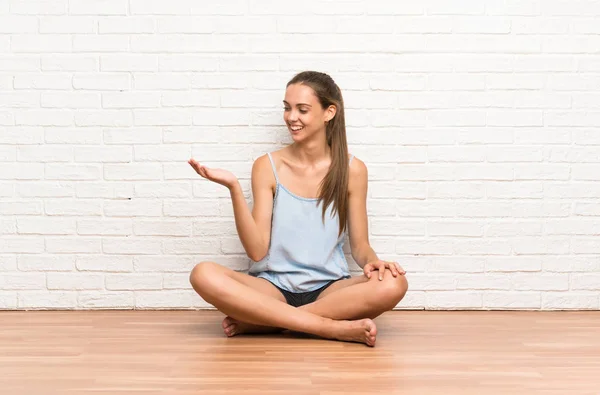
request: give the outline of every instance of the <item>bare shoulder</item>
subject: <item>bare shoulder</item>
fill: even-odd
[[[256,159],[253,164],[253,169],[262,170],[266,168],[270,168],[270,161],[267,154],[264,154]]]
[[[355,156],[350,164],[349,179],[349,186],[348,184],[349,193],[358,192],[362,189],[366,188],[368,176],[368,170],[366,164],[361,160],[356,157]]]
[[[274,177],[270,161],[267,154],[264,154],[256,159],[253,164],[252,169],[252,180],[253,184],[264,186],[271,186],[274,191],[276,184],[275,176]]]
[[[289,146],[286,146],[282,148],[275,151],[270,151],[271,155],[276,166],[280,161],[280,159],[284,159],[288,157],[289,157]],[[267,155],[265,153],[265,157],[267,157],[267,162],[269,162]]]
[[[355,177],[366,176],[367,174],[367,168],[365,163],[361,160],[355,156],[350,164],[350,177]]]
[[[271,167],[271,162],[266,154],[260,156],[256,159],[252,165],[252,176],[256,176],[262,179],[270,179],[269,174],[273,175],[273,171]],[[275,179],[273,176],[273,180]]]

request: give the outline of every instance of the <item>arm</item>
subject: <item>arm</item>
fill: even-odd
[[[207,179],[225,186],[230,190],[237,232],[244,248],[249,258],[255,261],[262,259],[267,253],[269,248],[273,199],[273,193],[275,181],[268,158],[265,154],[254,162],[252,170],[252,187],[254,199],[254,207],[252,213],[250,211],[237,177],[227,170],[219,169],[210,169],[191,158],[188,162],[198,174]]]
[[[366,203],[368,184],[368,173],[366,165],[361,161],[355,157],[350,166],[349,185],[348,189],[349,195],[349,206],[348,220],[349,236],[352,256],[358,265],[362,268],[369,262],[379,259],[370,245],[368,237],[368,221],[367,216]]]
[[[242,191],[241,186],[237,182],[230,190],[237,231],[241,242],[249,258],[255,261],[259,261],[267,254],[270,241],[271,222],[273,201],[273,189],[274,177],[269,176],[272,172],[267,156],[262,156],[254,162],[252,170],[252,187],[254,202],[252,213],[251,213]]]
[[[379,279],[382,280],[386,267],[390,269],[395,278],[398,273],[404,275],[405,271],[395,262],[385,262],[380,260],[375,252],[370,245],[368,238],[368,223],[366,205],[368,177],[367,169],[364,163],[355,157],[350,166],[349,188],[349,206],[348,219],[349,235],[352,255],[357,264],[362,268],[365,275],[370,278],[372,270],[379,270]]]

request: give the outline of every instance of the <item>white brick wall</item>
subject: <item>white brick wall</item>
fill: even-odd
[[[240,179],[246,195],[250,200],[250,170],[253,159],[290,141],[282,125],[281,101],[286,83],[298,70],[313,69],[329,72],[345,92],[350,150],[368,164],[370,175],[368,206],[371,243],[383,259],[398,260],[407,269],[411,288],[400,308],[457,309],[599,309],[600,297],[600,0],[497,0],[396,2],[377,0],[283,2],[266,0],[230,0],[214,2],[187,0],[0,0],[0,309],[186,308],[207,306],[191,289],[186,277],[196,262],[211,259],[239,271],[249,268],[236,234],[231,205],[225,188],[200,179],[185,162],[191,155],[211,166],[230,168]]]

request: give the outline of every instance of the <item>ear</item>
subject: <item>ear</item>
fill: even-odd
[[[332,105],[330,105],[325,111],[325,122],[328,122],[332,120],[336,114],[337,109],[336,106]]]

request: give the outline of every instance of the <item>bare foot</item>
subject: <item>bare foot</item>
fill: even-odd
[[[282,331],[284,329],[267,326],[262,326],[250,324],[243,322],[237,320],[231,317],[227,316],[222,322],[222,326],[225,334],[229,337],[241,334],[260,333],[274,333]]]
[[[375,346],[377,330],[375,323],[370,319],[361,319],[363,320],[345,321],[337,321],[340,327],[333,332],[333,337],[338,340],[364,343],[371,347]]]

